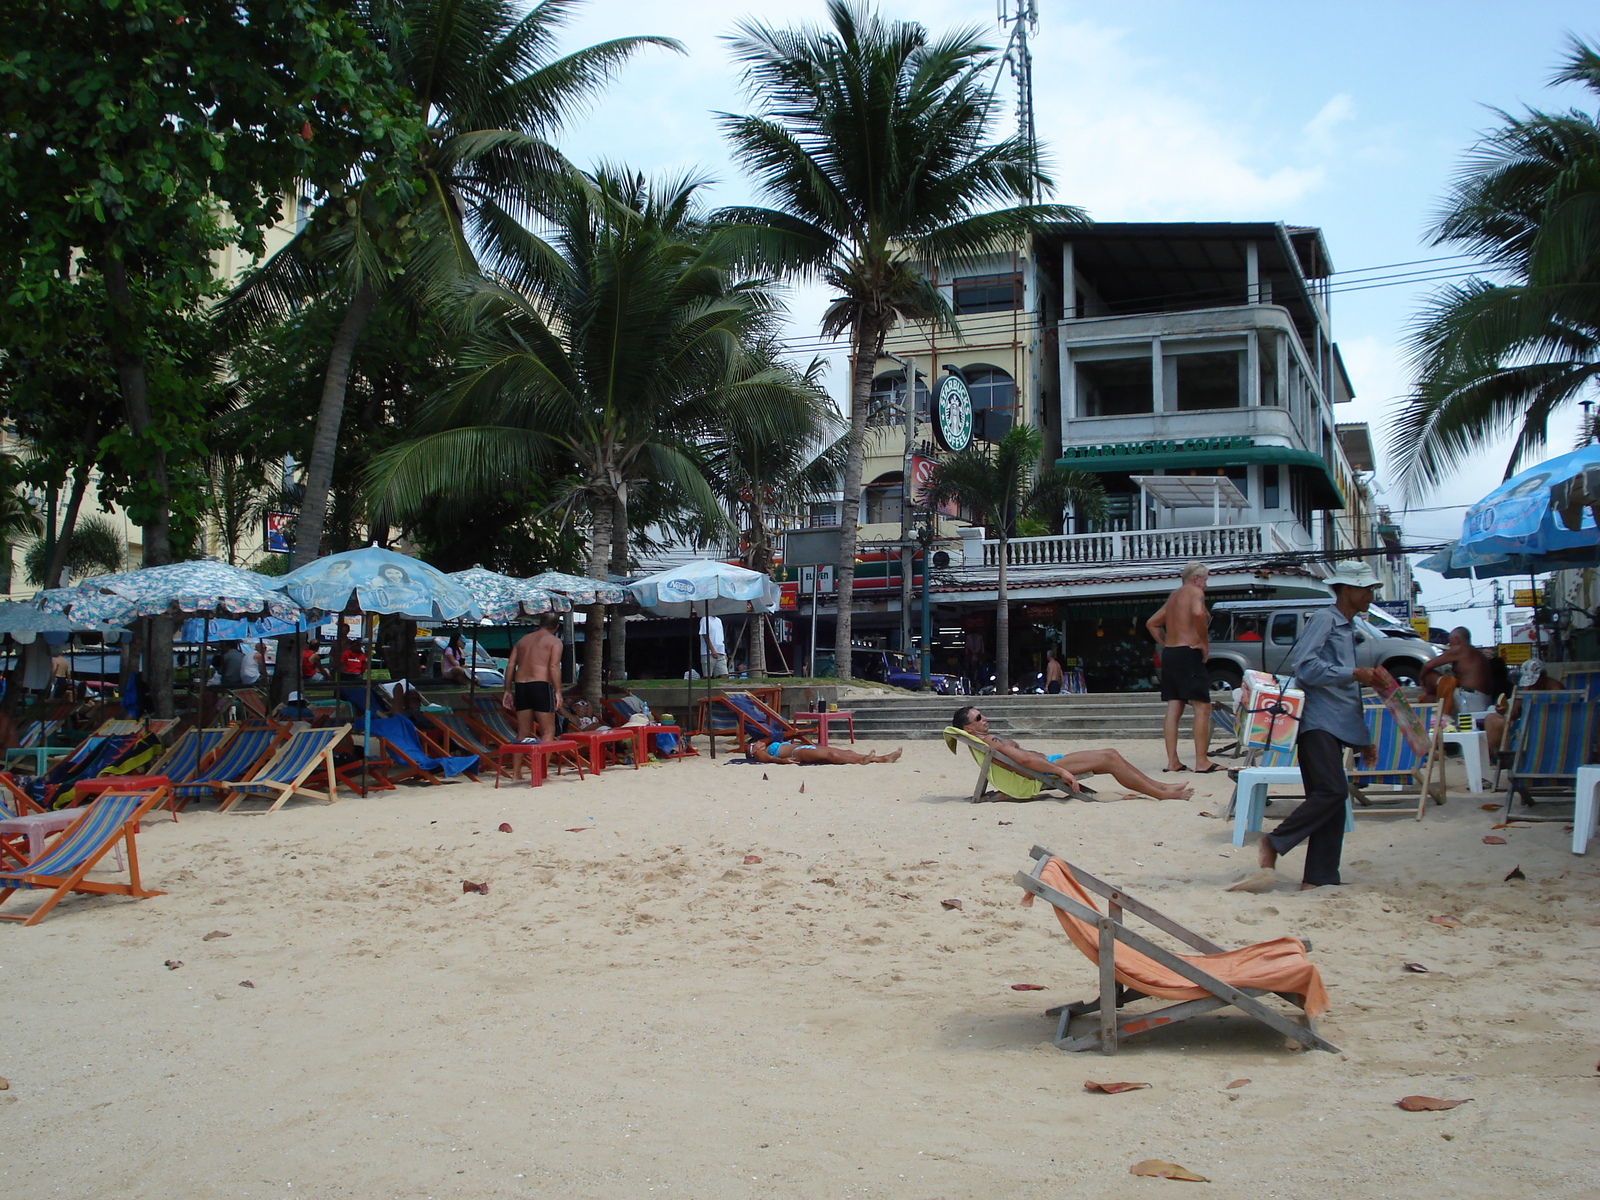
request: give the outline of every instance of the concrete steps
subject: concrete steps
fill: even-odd
[[[852,709],[857,738],[902,740],[939,738],[958,706],[966,701],[978,706],[989,719],[992,731],[1006,736],[1069,739],[1161,738],[1165,706],[1156,694],[1147,692],[1046,696],[927,697],[916,695],[856,699],[840,706]],[[1186,712],[1180,735],[1186,737],[1189,725]]]

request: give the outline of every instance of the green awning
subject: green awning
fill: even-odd
[[[1079,456],[1065,456],[1057,460],[1057,466],[1097,473],[1121,472],[1143,474],[1156,470],[1181,473],[1187,470],[1259,464],[1298,467],[1310,471],[1317,487],[1312,499],[1315,508],[1343,509],[1344,501],[1327,463],[1314,452],[1279,446],[1248,445],[1214,449],[1156,451],[1148,453],[1101,453]]]

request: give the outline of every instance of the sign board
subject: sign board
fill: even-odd
[[[1424,616],[1419,617],[1411,617],[1410,623],[1415,632],[1424,640],[1428,640],[1430,626],[1429,619]]]
[[[287,536],[294,523],[294,514],[267,512],[265,516],[265,526],[264,549],[266,553],[275,553],[288,554],[292,550]]]
[[[933,412],[935,434],[941,445],[953,452],[962,451],[970,445],[973,436],[974,418],[973,404],[965,380],[956,374],[947,374],[939,386]]]
[[[1412,619],[1411,607],[1409,601],[1403,600],[1378,600],[1373,602],[1373,607],[1378,608],[1403,621],[1408,621]]]
[[[1061,452],[1064,459],[1087,459],[1133,455],[1165,455],[1173,453],[1192,453],[1250,448],[1254,443],[1248,435],[1224,435],[1174,440],[1153,440],[1133,442],[1065,446]]]
[[[1497,648],[1500,657],[1509,665],[1515,666],[1525,662],[1532,656],[1533,644],[1526,642],[1500,643]]]
[[[1542,589],[1519,589],[1514,591],[1512,603],[1516,606],[1526,608],[1536,607],[1544,603]]]
[[[1056,618],[1057,612],[1056,606],[1052,604],[1027,604],[1022,606],[1022,614],[1026,619],[1052,621]]]
[[[820,565],[811,565],[799,567],[799,591],[802,596],[812,595],[814,585],[818,594],[830,594],[836,591],[836,567],[832,564]]]
[[[924,456],[914,455],[912,459],[913,484],[912,493],[913,503],[919,508],[925,507],[925,493],[937,461]],[[953,500],[936,506],[936,511],[953,518],[959,517],[958,507]]]
[[[838,563],[840,530],[837,526],[816,529],[789,531],[784,536],[784,563],[790,567]]]

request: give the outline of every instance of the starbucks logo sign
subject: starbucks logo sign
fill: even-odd
[[[934,427],[938,440],[947,450],[958,452],[967,448],[972,440],[974,413],[972,401],[965,381],[957,375],[947,374],[940,384],[934,407]]]

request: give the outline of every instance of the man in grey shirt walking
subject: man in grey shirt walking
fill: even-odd
[[[1277,858],[1303,841],[1307,843],[1302,889],[1338,884],[1349,787],[1343,764],[1345,747],[1361,747],[1363,762],[1370,767],[1376,760],[1363,710],[1360,689],[1376,683],[1373,670],[1356,667],[1353,616],[1369,609],[1379,580],[1363,561],[1349,560],[1338,564],[1327,580],[1335,595],[1335,604],[1309,617],[1291,653],[1290,669],[1306,695],[1297,741],[1298,763],[1306,793],[1305,799],[1273,832],[1263,835],[1258,846],[1261,867],[1274,868]]]

